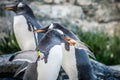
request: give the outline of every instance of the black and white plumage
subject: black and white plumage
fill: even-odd
[[[24,11],[19,13],[19,12],[16,12],[17,13],[17,16],[15,17],[15,21],[20,21],[23,20],[23,23],[20,24],[24,24],[24,22],[27,22],[27,25],[26,25],[27,27],[25,29],[28,29],[30,32],[31,30],[35,30],[30,27],[33,26],[33,25],[36,26],[36,20],[34,25],[34,21],[33,18],[30,17],[31,17],[25,14],[24,14]],[[23,43],[24,41],[27,41],[27,40],[23,40],[23,41],[21,39],[24,39],[24,38],[18,39],[23,42],[20,42],[18,41],[18,43]],[[48,52],[45,53],[44,55],[46,56],[46,60],[48,55],[47,56]],[[14,22],[15,23],[14,26],[18,26],[17,22]],[[27,71],[29,73],[29,70],[32,67],[30,66],[30,68],[27,69]],[[21,47],[24,50],[24,49],[27,50],[27,49],[24,48],[24,47],[21,45]],[[19,7],[21,7],[22,5],[21,3],[19,3]],[[75,36],[72,35],[72,37],[77,38]],[[18,34],[18,37],[21,36]],[[35,41],[35,40],[32,40],[32,38],[31,38],[32,41]],[[26,80],[26,77],[23,78]],[[16,31],[18,33],[17,31],[19,31],[19,29]],[[20,15],[22,14],[22,16],[19,16]],[[35,38],[37,41],[38,39]],[[45,48],[42,49],[42,50],[44,50]],[[18,16],[19,16],[19,19],[18,19]],[[22,18],[25,17],[25,19]],[[28,19],[25,21],[25,19]],[[37,26],[40,26],[40,25],[37,25]],[[35,49],[32,47],[32,49]],[[66,32],[65,30],[64,32]],[[68,34],[67,32],[66,34]],[[26,45],[26,47],[28,46]],[[30,47],[29,45],[28,47]],[[58,46],[57,48],[59,48]],[[78,75],[78,73],[76,73]],[[24,26],[24,25],[21,25]],[[36,48],[39,49],[39,48]],[[25,74],[26,75],[27,73]],[[19,20],[19,19],[21,19]],[[33,34],[32,35],[33,36]],[[43,52],[45,52],[43,51]],[[74,63],[74,64],[76,64]],[[77,77],[77,78],[79,78]],[[23,30],[22,30],[23,31]],[[26,32],[26,31],[25,31]],[[25,34],[25,33],[24,33]],[[70,34],[69,35],[70,35]],[[22,35],[23,36],[23,35]],[[25,45],[25,44],[24,44]],[[22,47],[23,47],[23,48]],[[40,48],[41,49],[41,48]],[[71,49],[70,49],[71,50]],[[75,61],[74,61],[75,62]],[[31,64],[32,65],[32,64]],[[74,68],[75,69],[75,68]],[[76,68],[77,69],[77,68]],[[77,71],[77,70],[76,71]],[[31,79],[31,78],[30,78]],[[72,78],[71,79],[72,79]],[[52,79],[51,80],[52,80]]]
[[[66,35],[61,31],[57,29],[53,29],[46,32],[36,49],[37,51],[40,50],[43,55],[42,58],[44,58],[44,60],[41,60],[36,63],[32,63],[28,66],[24,76],[24,80],[31,80],[37,75],[38,75],[37,80],[40,80],[40,79],[45,80],[56,80],[60,69],[61,65],[69,77],[70,80],[77,80],[81,79],[86,80],[95,80],[95,79],[92,67],[87,54],[86,54],[84,50],[76,48],[73,46],[68,45],[66,41],[65,40]],[[18,54],[13,57],[13,61],[20,61],[21,57],[23,59],[27,59],[35,62],[34,57],[29,57],[33,54],[26,53],[28,54],[23,53],[25,54]],[[31,70],[36,74],[33,74],[33,76],[30,74]],[[43,73],[47,76],[48,77],[44,77]],[[36,53],[35,51],[33,55],[35,56]],[[39,73],[36,73],[36,69],[37,69],[37,72]],[[21,70],[17,72],[21,72]],[[39,68],[36,68],[37,66]],[[57,71],[57,73],[54,72]],[[50,77],[51,75],[52,77],[52,78]],[[45,62],[46,60],[46,64]],[[56,73],[57,75],[55,75]],[[35,77],[34,79],[36,79]],[[38,78],[39,76],[39,79]]]
[[[30,54],[29,52],[23,52],[23,55],[22,53],[14,55],[10,60],[13,61],[22,61],[22,59],[24,59],[28,62],[30,62],[29,66],[27,66],[27,70],[26,70],[24,75],[23,80],[36,80],[34,79],[39,80],[56,80],[58,76],[62,63],[62,49],[61,44],[64,43],[66,44],[66,40],[65,42],[64,37],[65,37],[62,31],[58,30],[52,30],[48,32],[47,32],[43,37],[39,43],[39,44],[36,49],[37,51],[41,50],[40,51],[42,55],[40,60],[35,63],[36,59],[35,61],[35,57],[37,53],[36,51],[32,51],[33,52],[35,53],[33,54],[32,55],[30,50]],[[24,68],[16,72],[18,73],[15,74],[19,74],[21,71],[22,70],[26,69],[23,67]],[[64,46],[64,48],[67,50],[67,48],[65,48],[66,47],[68,46]],[[37,60],[37,57],[36,58]]]
[[[96,80],[95,77],[95,75],[91,64],[88,56],[83,49],[79,49],[74,47],[75,46],[70,46],[70,51],[66,51],[63,47],[62,51],[63,49],[63,58],[62,67],[68,76],[69,78],[69,80]]]
[[[85,50],[88,50],[83,48],[85,47],[80,48],[75,46],[70,46],[69,48],[71,49],[67,50],[63,47],[67,45],[65,44],[60,45],[62,46],[63,56],[62,67],[67,74],[70,80],[77,80],[81,79],[86,80],[95,80],[95,78],[91,64],[89,60],[89,58]],[[71,32],[64,28],[58,24],[51,24],[50,26],[40,30],[44,32],[44,29],[46,33],[48,31],[49,33],[49,30],[56,29],[63,31],[63,33],[67,36],[76,40],[78,40],[78,38]],[[75,43],[78,44],[80,43]]]
[[[19,2],[10,6],[8,6],[7,5],[6,10],[15,12],[16,15],[14,17],[13,29],[15,34],[15,36],[19,45],[22,51],[23,50],[34,50],[36,48],[36,44],[37,45],[39,40],[41,39],[42,35],[43,34],[39,34],[39,37],[38,34],[32,32],[33,30],[40,29],[41,27],[40,23],[37,21],[35,17],[31,8],[26,4],[22,2]]]
[[[86,44],[79,40],[79,38],[71,31],[61,25],[57,23],[53,23],[44,28],[39,29],[41,30],[36,30],[34,31],[39,33],[39,32],[43,33],[42,32],[44,33],[48,31],[49,30],[54,29],[58,29],[62,31],[63,31],[64,34],[77,41],[77,44],[74,46],[77,48],[82,49],[89,55],[93,58],[96,59],[94,55],[94,54]]]
[[[39,60],[41,61],[37,61],[37,63],[34,63],[32,62],[36,60],[34,58],[36,57],[37,60],[36,54],[37,54],[34,50],[34,53],[31,53],[30,51],[30,56],[28,52],[27,53],[25,52],[24,51],[22,55],[22,53],[14,55],[11,60],[14,61],[21,61],[23,59],[28,59],[29,62],[32,61],[27,68],[27,69],[24,75],[23,80],[36,80],[34,79],[41,80],[56,80],[58,76],[59,72],[62,62],[62,54],[61,41],[63,41],[61,33],[60,34],[59,36],[59,32],[57,31],[51,30],[53,31],[50,31],[47,33],[45,35],[38,45],[36,50],[40,50],[41,54],[45,55],[44,56],[40,58],[44,58]],[[58,38],[57,36],[58,34]],[[46,61],[47,59],[47,63]],[[19,71],[18,72],[19,74]]]

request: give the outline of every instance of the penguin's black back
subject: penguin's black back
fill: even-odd
[[[94,74],[93,71],[93,69],[87,54],[86,53],[83,49],[81,49],[75,48],[76,61],[77,63],[78,75],[80,79],[81,80],[96,80],[93,74]]]

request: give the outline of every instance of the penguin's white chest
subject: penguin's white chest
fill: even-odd
[[[19,16],[15,16],[14,19],[14,25],[13,29],[14,29],[15,36],[19,45],[22,50],[34,50],[36,46],[35,42],[34,33],[29,31],[28,28],[27,22],[24,16],[20,15]]]
[[[65,71],[67,74],[70,80],[78,80],[78,75],[77,66],[76,63],[77,65],[76,60],[75,51],[75,47],[74,46],[70,46],[70,50],[68,51],[66,50],[64,44],[62,44],[63,56],[62,66]]]
[[[56,80],[58,76],[60,69],[60,68],[62,64],[62,49],[60,45],[57,45],[52,48],[51,49],[48,56],[48,62],[46,63],[45,64],[44,60],[42,60],[38,61],[37,72],[38,70],[38,80]]]

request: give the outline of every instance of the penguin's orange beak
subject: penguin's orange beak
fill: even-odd
[[[10,11],[14,9],[10,7],[6,7],[8,8],[5,8],[5,10]]]
[[[43,33],[47,31],[43,30],[38,29],[40,30],[35,30],[32,32]]]
[[[76,44],[76,41],[74,39],[70,38],[65,38],[63,39],[69,43],[70,46],[71,44],[71,46]]]

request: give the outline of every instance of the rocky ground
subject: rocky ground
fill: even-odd
[[[97,80],[120,80],[120,71],[116,68],[119,66],[115,67],[114,66],[110,67],[112,66],[107,66],[103,64],[92,59],[90,60],[92,65],[92,66],[94,70],[94,74],[97,76]],[[18,68],[18,67],[24,63],[25,62],[10,62],[9,59],[12,55],[17,54],[15,53],[13,54],[5,55],[1,55],[0,58],[0,80],[16,80],[12,78],[14,77],[13,76],[15,72]],[[21,52],[17,52],[18,54]],[[19,80],[21,79],[16,79]]]

